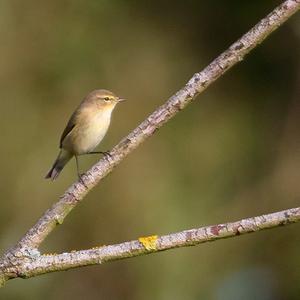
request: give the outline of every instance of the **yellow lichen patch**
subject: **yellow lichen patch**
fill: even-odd
[[[157,250],[157,244],[158,236],[156,235],[152,235],[154,236],[142,237],[141,237],[138,239],[140,243],[144,246],[145,249],[149,251],[153,250]]]
[[[42,256],[53,256],[58,254],[56,253],[46,253],[42,254]]]

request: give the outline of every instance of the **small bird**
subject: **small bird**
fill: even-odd
[[[85,97],[72,115],[60,139],[60,152],[52,167],[45,177],[47,179],[49,178],[53,180],[57,178],[64,167],[73,156],[75,156],[78,177],[81,179],[79,169],[78,156],[86,154],[97,154],[95,153],[107,154],[107,152],[92,152],[102,140],[104,137],[109,127],[112,112],[117,104],[125,100],[118,97],[110,91],[101,89],[92,92]]]

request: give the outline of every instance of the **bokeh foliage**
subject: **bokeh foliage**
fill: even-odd
[[[86,93],[96,88],[108,88],[129,100],[115,111],[109,133],[100,149],[109,149],[187,81],[192,74],[199,71],[246,31],[274,8],[280,1],[166,1],[78,0],[30,1],[2,0],[0,4],[0,21],[1,165],[0,189],[2,198],[0,211],[1,233],[0,245],[3,250],[12,245],[76,178],[75,162],[68,165],[57,182],[51,183],[42,179],[56,156],[60,134],[71,112]],[[212,86],[193,103],[131,155],[86,198],[44,244],[42,251],[57,252],[125,241],[149,234],[162,234],[203,225],[229,221],[299,205],[300,133],[300,61],[300,23],[297,15],[276,32],[241,63]],[[94,267],[47,275],[33,279],[11,281],[0,293],[0,299],[214,299],[220,300],[249,299],[299,299],[300,227],[296,225],[199,246]],[[86,169],[97,160],[95,156],[81,158],[82,168]]]

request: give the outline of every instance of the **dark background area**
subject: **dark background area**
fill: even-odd
[[[3,0],[0,4],[0,48],[1,144],[0,161],[1,169],[0,244],[2,252],[14,244],[45,210],[50,207],[76,178],[75,162],[71,161],[55,183],[42,179],[57,155],[60,135],[71,113],[86,94],[95,88],[106,88],[129,100],[115,110],[110,131],[98,150],[110,149],[157,107],[184,85],[193,74],[199,71],[282,1],[125,1],[119,0],[27,1]],[[43,252],[61,252],[120,242],[151,234],[164,234],[204,225],[225,222],[299,206],[300,186],[300,104],[300,23],[299,15],[291,19],[251,53],[246,59],[211,86],[191,104],[132,154],[93,190],[60,227],[53,232],[41,248]],[[259,233],[173,251],[33,278],[29,280],[12,280],[0,292],[0,299],[169,299],[264,300],[299,299],[300,257],[300,225],[296,224]],[[96,156],[81,158],[81,167],[86,170],[98,160]]]

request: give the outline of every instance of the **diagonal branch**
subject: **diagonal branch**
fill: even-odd
[[[14,272],[12,266],[20,266],[24,264],[29,255],[31,257],[40,253],[36,250],[45,239],[56,226],[56,225],[61,224],[70,211],[77,205],[96,184],[108,174],[130,153],[149,137],[159,128],[192,101],[212,83],[232,67],[239,62],[254,48],[290,17],[300,9],[300,0],[286,0],[272,12],[226,50],[202,71],[194,75],[185,86],[169,99],[117,145],[111,152],[111,156],[102,159],[89,170],[83,177],[84,183],[76,182],[61,196],[59,201],[50,208],[44,214],[38,221],[20,240],[12,249],[8,250],[4,256],[0,259],[0,283],[8,279],[20,276],[19,274]]]
[[[174,116],[194,99],[219,77],[241,60],[256,46],[300,8],[300,2],[293,0],[287,0],[261,21],[228,49],[217,58],[202,71],[194,75],[186,85],[168,100],[165,104],[160,107],[117,145],[111,152],[111,157],[107,157],[102,159],[87,172],[83,178],[85,185],[79,182],[72,185],[61,197],[59,201],[43,215],[34,227],[31,228],[23,238],[19,241],[18,246],[25,247],[34,248],[38,247],[41,243],[54,228],[57,224],[61,224],[66,216],[84,197],[98,182],[106,176],[130,153],[149,137],[160,127]]]
[[[198,244],[241,235],[285,225],[300,221],[300,207],[255,217],[244,219],[234,222],[215,225],[187,230],[162,236],[150,236],[131,241],[113,245],[92,248],[87,250],[75,251],[60,254],[31,256],[26,263],[18,267],[16,271],[20,277],[27,278],[51,272],[67,270],[73,268],[91,265],[101,264],[106,262],[149,254],[181,247],[194,246]]]

